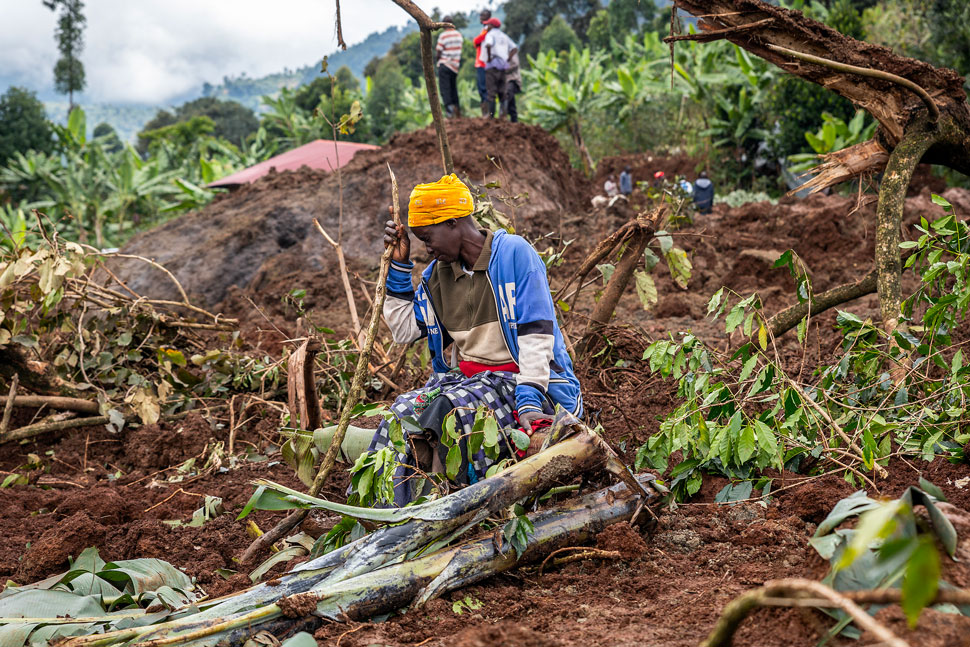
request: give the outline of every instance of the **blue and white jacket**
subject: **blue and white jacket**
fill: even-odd
[[[579,381],[575,375],[556,316],[544,265],[534,248],[523,238],[501,230],[494,232],[487,274],[494,296],[505,343],[520,372],[516,376],[515,398],[518,412],[548,409],[544,404],[557,404],[578,417],[582,415],[582,400]],[[396,343],[409,343],[427,335],[434,372],[443,374],[452,368],[446,360],[442,350],[453,341],[447,331],[438,323],[434,305],[428,297],[427,282],[437,261],[432,261],[422,274],[421,282],[415,291],[412,282],[413,263],[392,262],[387,279],[387,298],[384,305],[384,314]]]

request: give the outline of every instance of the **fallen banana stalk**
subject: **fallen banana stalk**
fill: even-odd
[[[436,501],[403,509],[376,510],[333,503],[263,481],[244,512],[254,508],[284,509],[318,507],[367,520],[396,524],[381,528],[350,544],[300,566],[273,586],[262,584],[230,597],[199,604],[202,611],[179,609],[163,624],[125,629],[96,636],[76,637],[64,644],[76,646],[109,645],[124,643],[156,645],[177,644],[212,645],[234,632],[275,622],[301,608],[306,616],[318,606],[322,617],[349,611],[351,602],[356,617],[368,617],[381,599],[398,601],[402,597],[423,602],[444,592],[514,566],[519,560],[504,547],[497,555],[482,548],[490,539],[456,548],[437,549],[483,520],[529,495],[616,461],[606,450],[605,443],[570,416],[558,418],[559,430],[572,431],[573,435],[494,476]],[[531,516],[536,527],[522,558],[530,559],[560,547],[579,543],[601,527],[600,517],[588,516],[594,501],[588,498]],[[604,513],[603,519],[628,518],[656,497],[653,488],[646,488],[620,467],[612,465],[610,471],[624,473],[626,484],[599,494],[621,507],[619,512]],[[406,559],[428,546],[437,551],[419,559]],[[399,581],[409,572],[409,584]]]
[[[535,528],[520,557],[508,543],[491,535],[418,558],[389,565],[334,583],[321,581],[298,593],[290,593],[292,586],[258,587],[277,591],[275,600],[262,606],[228,615],[202,618],[222,605],[183,620],[65,641],[61,647],[112,645],[130,641],[132,645],[187,645],[206,647],[218,644],[241,645],[255,633],[263,631],[281,635],[298,623],[306,630],[310,615],[309,625],[320,624],[323,618],[361,620],[403,608],[416,608],[445,593],[475,583],[524,563],[535,561],[560,548],[588,541],[607,526],[628,519],[644,501],[623,482],[553,508],[528,515]],[[648,505],[657,502],[657,495],[651,495]]]

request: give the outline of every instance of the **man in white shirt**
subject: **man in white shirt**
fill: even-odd
[[[494,100],[498,96],[500,107],[500,118],[504,118],[508,111],[506,84],[506,73],[510,66],[509,62],[511,57],[519,51],[510,38],[500,29],[501,21],[496,18],[490,18],[485,23],[488,30],[480,51],[481,60],[485,63],[486,75],[486,99],[482,106],[482,116],[494,116]]]

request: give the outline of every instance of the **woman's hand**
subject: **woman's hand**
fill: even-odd
[[[392,260],[402,263],[407,263],[410,259],[410,241],[407,227],[403,224],[397,225],[393,219],[386,220],[383,240],[385,247],[392,246],[393,250],[391,256]],[[388,206],[389,212],[392,212],[392,207]]]

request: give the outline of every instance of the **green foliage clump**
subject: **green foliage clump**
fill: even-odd
[[[814,132],[818,127],[823,114],[829,114],[842,121],[848,123],[855,113],[855,107],[846,99],[820,86],[810,83],[792,75],[781,75],[767,91],[766,109],[776,118],[778,130],[770,135],[768,141],[774,153],[779,157],[791,155],[809,150],[805,138],[805,132]]]
[[[557,14],[542,31],[539,43],[539,53],[551,52],[556,53],[561,52],[565,52],[571,49],[581,49],[581,44],[579,39],[572,27],[565,21],[561,15]]]
[[[13,85],[0,98],[0,165],[4,164],[18,152],[23,153],[32,150],[42,153],[49,153],[54,149],[53,132],[47,119],[44,107],[33,92]]]
[[[202,97],[179,106],[173,113],[163,110],[159,111],[155,117],[147,123],[139,134],[138,150],[143,154],[147,152],[151,139],[150,133],[164,127],[186,122],[199,117],[207,117],[212,123],[211,134],[238,146],[243,146],[248,136],[256,132],[259,126],[259,122],[252,110],[235,101],[225,101],[210,97]]]
[[[653,372],[678,380],[678,398],[683,402],[661,423],[659,432],[637,451],[637,466],[666,470],[672,453],[681,452],[682,459],[671,470],[671,489],[679,499],[698,492],[705,472],[718,473],[766,492],[771,480],[761,472],[769,467],[811,474],[837,469],[850,483],[872,482],[864,473],[882,470],[892,456],[916,456],[930,462],[938,455],[962,461],[970,433],[967,427],[970,374],[962,349],[953,350],[951,332],[961,326],[970,307],[970,226],[955,218],[947,202],[938,196],[933,199],[946,210],[945,216],[919,224],[920,239],[902,244],[913,251],[905,263],[920,275],[920,289],[904,303],[899,327],[889,337],[871,322],[841,311],[836,321],[843,339],[843,353],[836,363],[816,368],[814,385],[805,384],[788,374],[775,352],[769,324],[756,293],[728,304],[721,289],[712,297],[708,310],[716,318],[725,312],[725,331],[751,340],[729,354],[720,352],[688,334],[679,339],[654,342],[643,354]],[[789,250],[774,265],[790,270],[799,302],[812,299],[812,284],[797,257]],[[899,383],[890,378],[889,367],[900,364],[908,369]],[[799,342],[804,343],[808,324],[807,317],[796,326]]]

